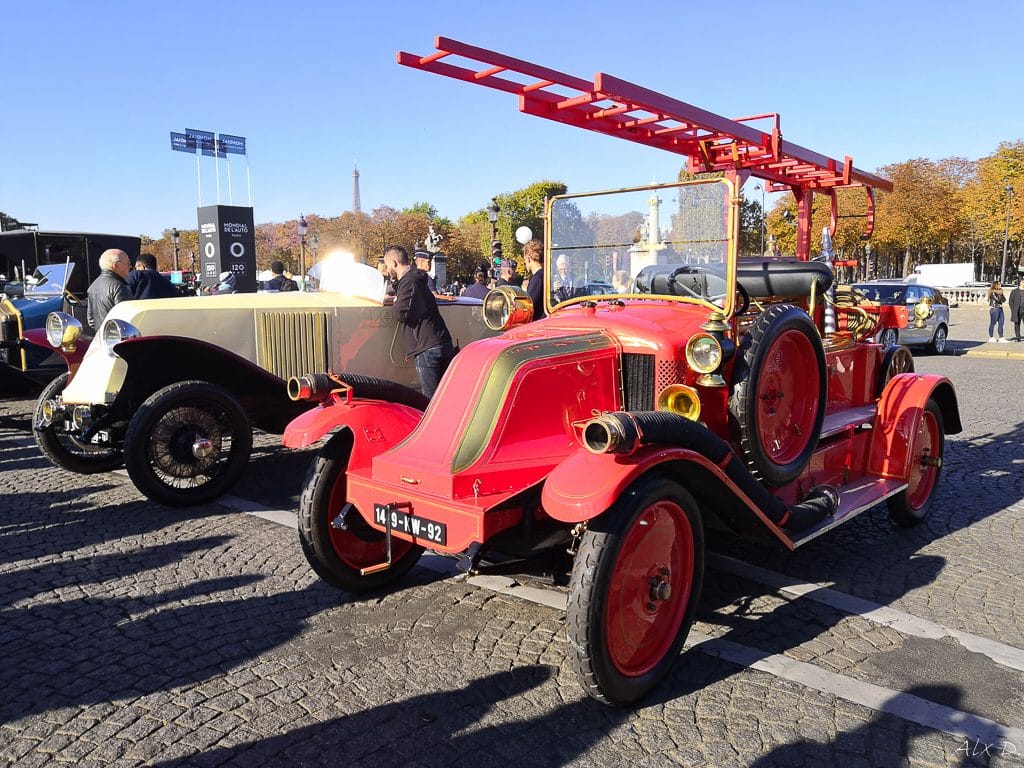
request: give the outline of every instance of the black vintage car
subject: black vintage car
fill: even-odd
[[[35,328],[42,328],[48,311],[61,310],[86,323],[87,286],[99,275],[98,258],[103,251],[112,248],[123,249],[134,263],[140,251],[140,237],[108,234],[17,230],[0,233],[0,335],[0,378],[27,378],[43,383],[66,370],[65,362],[48,347],[40,347],[25,339],[25,332]]]

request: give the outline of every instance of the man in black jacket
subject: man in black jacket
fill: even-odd
[[[132,299],[132,295],[127,286],[126,281],[130,268],[129,256],[123,251],[118,249],[108,249],[99,256],[100,275],[88,287],[87,321],[95,332],[99,332],[101,326],[109,311],[119,302]]]
[[[141,253],[136,260],[135,270],[128,275],[126,279],[127,285],[134,299],[150,299],[175,297],[177,292],[169,279],[160,273],[157,269],[157,261],[155,255],[148,253]]]
[[[384,260],[387,273],[395,282],[395,297],[393,307],[396,319],[403,324],[403,340],[407,357],[414,358],[422,393],[431,398],[454,353],[452,339],[438,308],[434,296],[427,286],[426,273],[412,266],[407,252],[402,246],[392,245],[384,251]]]
[[[1024,321],[1024,277],[1019,282],[1017,287],[1012,290],[1009,295],[1008,302],[1010,313],[1010,319],[1014,325],[1014,341],[1021,342],[1021,322]]]
[[[272,278],[267,283],[267,290],[285,292],[298,290],[298,285],[294,280],[284,275],[284,271],[285,267],[283,261],[276,260],[271,263]]]

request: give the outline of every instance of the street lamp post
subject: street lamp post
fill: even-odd
[[[765,226],[766,219],[765,212],[765,190],[762,184],[758,184],[753,188],[756,190],[760,190],[761,192],[760,224],[760,254],[763,258],[764,252]]]
[[[176,228],[172,228],[170,235],[173,246],[173,270],[178,272],[178,264],[180,233]]]
[[[301,282],[301,290],[305,290],[305,260],[306,236],[308,229],[308,222],[301,213],[297,224],[297,228],[300,238],[299,278]]]
[[[500,256],[501,251],[499,242],[497,238],[497,223],[500,209],[496,202],[496,200],[492,198],[491,204],[486,208],[487,218],[490,225],[491,245],[491,259],[493,266],[491,270],[493,276],[497,274],[498,264],[493,263],[495,258]]]
[[[1000,276],[1000,284],[1004,283],[1006,278],[1006,268],[1008,248],[1008,241],[1011,213],[1012,198],[1014,193],[1014,189],[1011,185],[1007,184],[1004,189],[1007,193],[1007,206],[1006,227],[1004,237],[1004,244]]]

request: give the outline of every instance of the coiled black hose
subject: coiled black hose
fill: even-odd
[[[645,411],[641,412],[617,412],[604,414],[588,422],[583,431],[584,446],[593,453],[630,453],[637,445],[653,443],[675,445],[698,452],[723,469],[726,475],[778,526],[792,532],[798,532],[811,527],[835,512],[839,495],[831,488],[823,486],[812,489],[807,497],[798,504],[788,505],[767,491],[751,474],[748,468],[727,443],[702,425],[671,412],[663,411]]]
[[[339,385],[335,379],[339,379],[352,388],[354,397],[381,400],[406,405],[422,411],[426,409],[429,399],[420,392],[393,381],[353,374],[337,374],[334,378],[328,373],[317,373],[290,377],[287,383],[289,397],[294,401],[305,400],[320,402],[326,399]]]

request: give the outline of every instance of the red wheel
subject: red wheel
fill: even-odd
[[[695,500],[679,484],[657,475],[638,480],[607,513],[592,522],[581,543],[574,566],[567,615],[570,643],[576,651],[575,662],[589,695],[610,704],[626,704],[640,699],[659,683],[670,670],[687,635],[699,595],[703,568],[703,531]]]
[[[762,451],[772,462],[782,465],[790,464],[799,457],[807,445],[817,417],[818,393],[821,376],[811,341],[803,332],[790,328],[778,334],[765,357],[755,387],[757,393],[756,418],[759,425],[757,436]]]
[[[944,450],[944,426],[941,412],[934,400],[929,400],[923,412],[911,446],[911,455],[907,489],[886,501],[892,519],[902,527],[910,527],[921,522],[927,517],[933,502],[941,472]]]
[[[343,432],[330,440],[309,470],[303,489],[298,517],[300,543],[307,560],[318,575],[332,586],[351,592],[363,592],[381,588],[399,580],[415,565],[423,551],[422,547],[397,538],[392,538],[392,566],[386,570],[366,575],[360,575],[360,569],[386,561],[386,543],[384,534],[371,528],[354,509],[345,517],[346,529],[339,529],[335,523],[346,503],[346,471],[351,441],[350,433]]]
[[[754,475],[770,485],[783,485],[798,476],[806,466],[817,444],[824,416],[826,396],[826,368],[823,348],[815,326],[806,312],[792,305],[775,305],[767,309],[754,323],[750,332],[750,343],[737,367],[737,382],[730,404],[730,411],[738,426],[740,446]]]

